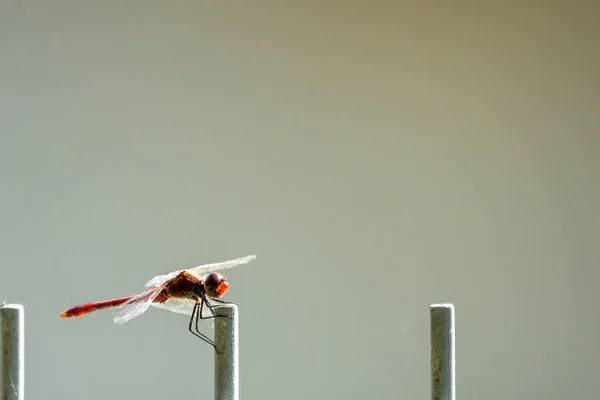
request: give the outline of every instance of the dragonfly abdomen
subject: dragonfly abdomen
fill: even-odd
[[[60,316],[63,318],[78,317],[92,312],[98,310],[117,306],[129,300],[132,296],[108,300],[95,302],[87,303],[80,305],[75,306],[61,313]]]

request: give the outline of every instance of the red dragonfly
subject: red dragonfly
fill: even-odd
[[[150,305],[178,313],[190,315],[189,328],[190,332],[214,347],[215,343],[199,330],[199,319],[210,319],[215,317],[210,300],[225,304],[229,303],[219,299],[228,291],[229,284],[226,278],[215,271],[231,268],[239,265],[246,264],[255,259],[255,254],[244,257],[223,262],[204,265],[188,269],[176,271],[150,279],[146,284],[150,289],[136,295],[109,300],[87,303],[70,308],[59,315],[64,318],[78,317],[100,309],[116,307],[113,312],[113,319],[116,324],[124,324],[134,319],[145,312]]]

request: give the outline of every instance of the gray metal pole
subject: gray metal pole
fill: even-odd
[[[239,400],[239,372],[238,331],[238,307],[232,303],[224,305],[214,306],[215,315],[224,317],[218,317],[214,319],[215,323],[215,342],[216,346],[215,357],[215,400]]]
[[[0,306],[0,318],[2,342],[2,347],[0,391],[0,400],[24,400],[24,309],[22,305],[14,304]]]
[[[451,304],[432,304],[430,307],[431,331],[431,374],[432,384],[431,391],[433,400],[455,400],[456,395],[455,390],[455,333],[454,306]]]

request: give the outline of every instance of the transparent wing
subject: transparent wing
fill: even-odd
[[[166,302],[162,303],[152,303],[152,306],[163,309],[169,311],[190,316],[193,310],[196,301],[190,299],[174,298],[169,298]],[[204,306],[202,315],[205,317],[213,315],[206,305]]]
[[[187,270],[195,276],[199,278],[210,272],[231,268],[240,265],[248,263],[256,258],[255,254],[223,262],[203,265],[192,268]],[[179,270],[163,275],[157,276],[151,279],[146,283],[146,287],[151,287],[162,284],[178,275],[183,270]]]
[[[181,314],[189,315],[190,317],[196,301],[189,299],[173,298],[169,298],[166,302],[162,303],[152,303],[152,306],[166,310]]]
[[[235,267],[239,265],[247,264],[256,258],[256,255],[250,255],[245,257],[235,259],[223,262],[204,265],[195,267],[188,270],[188,271],[199,279],[208,273],[220,270],[227,269]]]
[[[184,270],[179,270],[167,274],[156,276],[148,281],[145,286],[146,287],[151,287],[159,285],[173,278],[179,274],[179,273]]]
[[[162,290],[162,286],[160,286],[134,296],[123,304],[115,308],[113,312],[113,319],[116,324],[124,324],[132,320],[142,314],[147,310],[154,300]]]
[[[195,301],[190,299],[176,298],[170,298],[163,303],[151,303],[152,306],[184,315],[191,316],[195,303]],[[202,316],[207,317],[212,316],[212,313],[208,307],[204,306],[202,310]],[[206,319],[209,327],[213,327],[212,319]]]

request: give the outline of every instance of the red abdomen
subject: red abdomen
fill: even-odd
[[[78,317],[91,312],[102,309],[117,306],[129,300],[132,296],[108,300],[89,303],[78,305],[67,310],[61,313],[60,316],[64,318]]]

